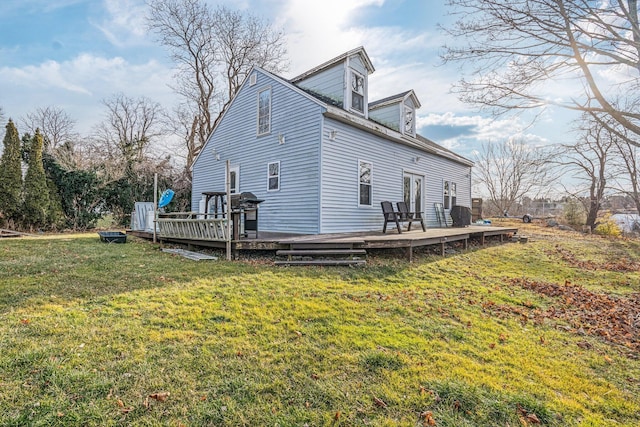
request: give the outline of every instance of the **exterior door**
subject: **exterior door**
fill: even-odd
[[[424,176],[412,173],[405,172],[403,178],[403,186],[404,200],[409,208],[410,212],[424,213],[424,201],[423,197],[424,191]]]
[[[229,171],[230,185],[230,192],[231,194],[235,194],[240,192],[239,185],[239,165],[235,165],[230,167]]]

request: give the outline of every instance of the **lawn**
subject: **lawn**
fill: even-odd
[[[529,243],[494,243],[441,257],[420,249],[410,265],[400,254],[374,252],[365,268],[274,267],[268,259],[193,261],[160,252],[157,245],[134,239],[125,244],[103,244],[96,234],[64,235],[0,240],[0,426],[120,426],[325,425],[446,426],[640,426],[640,242],[552,231],[539,225],[516,224],[529,236]]]

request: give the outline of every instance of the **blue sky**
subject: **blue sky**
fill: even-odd
[[[361,44],[367,50],[376,70],[370,77],[369,88],[371,101],[413,88],[422,104],[418,114],[419,133],[472,159],[474,150],[484,141],[498,141],[517,136],[536,144],[564,141],[571,137],[565,131],[569,126],[564,115],[552,110],[543,112],[540,122],[535,127],[526,127],[527,121],[521,118],[502,118],[495,120],[459,102],[449,89],[461,75],[457,67],[441,65],[439,55],[444,39],[437,26],[450,20],[443,0],[225,0],[208,2],[213,6],[218,3],[259,14],[276,26],[282,27],[287,35],[290,69],[283,77],[292,77]],[[0,103],[6,119],[10,117],[16,121],[20,132],[20,119],[37,108],[55,105],[64,109],[76,122],[77,131],[84,135],[90,134],[93,127],[103,119],[104,110],[100,101],[120,91],[132,97],[145,96],[170,109],[178,100],[169,87],[173,73],[167,54],[146,31],[144,17],[147,9],[143,0],[1,0],[0,5]]]

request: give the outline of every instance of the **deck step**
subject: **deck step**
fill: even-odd
[[[290,265],[295,265],[299,266],[304,265],[320,265],[331,266],[354,265],[362,265],[366,264],[366,259],[312,259],[310,260],[279,260],[275,261],[275,265],[285,266]]]
[[[354,244],[364,244],[364,241],[359,241],[357,242],[302,242],[288,243],[291,250],[295,250],[302,249],[353,249]]]
[[[278,250],[276,253],[277,256],[329,256],[362,255],[366,255],[366,250],[362,249],[293,249],[291,250]]]

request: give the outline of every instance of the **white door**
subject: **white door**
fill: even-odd
[[[423,214],[424,212],[424,200],[423,196],[424,192],[424,176],[407,172],[405,172],[403,178],[403,186],[404,200],[409,208],[410,212],[417,212]]]
[[[239,165],[233,165],[235,166],[230,166],[229,172],[230,184],[230,192],[231,194],[235,194],[240,192],[239,183],[239,178],[240,180],[239,173]]]

